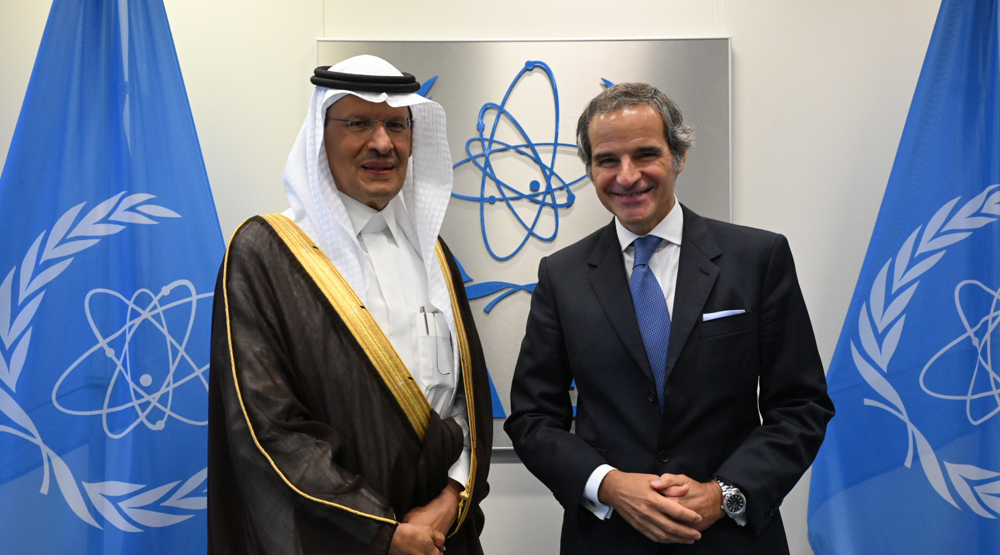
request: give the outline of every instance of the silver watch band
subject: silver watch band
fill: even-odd
[[[739,525],[743,526],[747,524],[746,507],[747,502],[746,498],[740,490],[736,486],[721,478],[716,477],[715,479],[722,491],[723,496],[722,507],[723,511]]]

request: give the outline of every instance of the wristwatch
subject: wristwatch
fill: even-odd
[[[731,483],[721,478],[715,477],[716,481],[721,488],[723,497],[722,508],[728,516],[734,519],[738,525],[743,526],[747,523],[746,510],[746,498],[742,492],[735,486]]]

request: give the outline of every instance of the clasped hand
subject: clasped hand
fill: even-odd
[[[661,543],[679,543],[690,544],[701,538],[701,532],[716,522],[722,515],[721,504],[722,500],[721,489],[716,482],[700,483],[684,475],[665,474],[661,476],[646,474],[626,473],[614,470],[606,475],[599,488],[598,498],[601,502],[612,506],[631,525],[651,540]]]
[[[447,487],[434,499],[426,505],[412,509],[401,519],[393,536],[389,551],[390,555],[440,555],[444,552],[446,535],[457,517],[461,492],[464,488],[452,479]]]

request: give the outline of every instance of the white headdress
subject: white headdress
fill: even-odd
[[[384,102],[393,107],[409,107],[413,115],[413,150],[403,188],[397,198],[401,197],[416,236],[418,249],[427,274],[428,298],[434,306],[446,315],[452,337],[456,337],[449,293],[435,253],[435,245],[453,187],[452,162],[446,136],[445,112],[440,105],[417,94],[362,92],[317,86],[313,93],[307,116],[287,161],[283,185],[292,208],[285,213],[305,231],[330,259],[361,299],[366,301],[372,276],[348,214],[339,196],[331,174],[324,144],[324,129],[326,109],[348,93],[375,104]],[[384,60],[369,54],[348,59],[330,68],[334,72],[374,76],[403,76],[401,72]],[[457,369],[457,341],[454,355]]]

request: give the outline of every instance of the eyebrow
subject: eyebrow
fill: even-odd
[[[663,155],[664,149],[660,146],[651,145],[647,146],[639,146],[629,153],[634,156],[651,155]],[[604,160],[620,158],[617,154],[605,151],[603,152],[597,152],[592,155],[592,158],[595,162]]]
[[[664,151],[662,147],[658,146],[643,146],[635,149],[634,153],[639,155],[650,154],[661,155]]]

